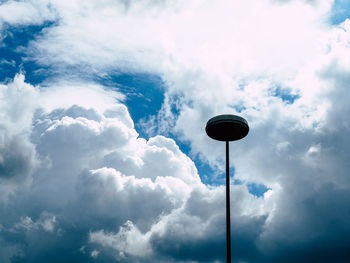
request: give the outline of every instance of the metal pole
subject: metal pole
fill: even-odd
[[[229,160],[229,142],[239,140],[243,138],[248,134],[249,130],[248,122],[243,118],[235,115],[229,114],[225,114],[223,115],[219,115],[212,118],[208,121],[205,129],[208,136],[213,139],[226,142],[226,237],[227,253],[226,260],[227,258],[227,263],[231,263],[231,240],[230,217],[230,193]]]
[[[229,141],[226,141],[226,236],[227,256],[227,263],[231,263],[231,239],[230,220],[230,190],[229,171]]]

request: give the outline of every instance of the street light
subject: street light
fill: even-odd
[[[227,115],[221,115],[211,118],[207,123],[206,127],[206,131],[207,135],[213,139],[226,142],[226,243],[227,257],[226,255],[227,262],[231,263],[231,241],[230,218],[230,193],[229,170],[229,142],[242,139],[248,134],[249,130],[248,122],[244,118],[234,115],[225,114]]]

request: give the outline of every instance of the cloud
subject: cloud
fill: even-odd
[[[139,230],[135,227],[131,221],[127,221],[124,226],[122,226],[117,234],[110,233],[106,233],[102,230],[95,232],[90,233],[89,240],[90,238],[90,242],[99,244],[104,247],[110,247],[120,252],[118,256],[122,258],[125,257],[125,253],[141,257],[144,257],[151,253],[151,249],[148,242]]]
[[[342,262],[348,261],[349,231],[348,129],[349,45],[349,19],[334,28],[325,22],[333,1],[294,1],[231,2],[219,1],[214,5],[208,2],[108,1],[71,2],[49,1],[57,15],[57,21],[29,44],[26,54],[40,65],[52,67],[61,74],[46,87],[34,87],[25,83],[23,74],[17,75],[13,81],[1,86],[1,119],[0,176],[1,182],[0,229],[1,259],[5,262],[50,262],[66,260],[112,262],[179,262],[224,261],[224,187],[203,185],[193,161],[183,153],[172,139],[158,135],[147,140],[139,138],[124,102],[125,95],[82,79],[86,72],[102,78],[114,72],[150,72],[161,76],[166,86],[162,110],[150,118],[159,131],[190,144],[192,155],[218,169],[223,169],[223,145],[206,137],[204,127],[207,120],[215,114],[230,112],[242,115],[248,119],[251,129],[247,139],[230,144],[234,177],[243,184],[232,186],[232,233],[234,260],[240,262]],[[263,184],[270,188],[262,197],[258,198],[249,193],[246,186],[250,183]],[[16,16],[9,23],[35,23]],[[66,81],[73,73],[80,75],[72,81]]]
[[[203,69],[216,75],[230,74],[237,75],[253,73],[260,74],[255,70],[260,69],[265,72],[293,74],[298,65],[302,65],[319,54],[320,46],[319,40],[324,26],[319,18],[327,13],[333,1],[325,1],[313,7],[300,1],[292,1],[283,5],[275,5],[267,0],[258,3],[244,2],[219,1],[214,5],[209,1],[199,2],[167,1],[162,4],[157,1],[128,1],[128,5],[123,1],[107,1],[103,4],[92,1],[82,3],[78,1],[64,2],[52,1],[51,4],[58,14],[58,24],[51,27],[39,38],[33,42],[30,49],[36,60],[45,65],[58,66],[77,65],[97,70],[104,69],[136,70],[169,74],[170,76],[183,71]],[[191,16],[195,11],[196,17]]]
[[[172,209],[170,213],[163,213],[146,232],[140,231],[137,225],[134,225],[132,221],[126,221],[125,225],[121,227],[117,233],[107,232],[100,230],[90,233],[90,242],[98,244],[105,249],[109,248],[113,249],[116,259],[123,262],[132,260],[126,256],[142,256],[143,260],[151,260],[152,256],[158,260],[170,261],[185,260],[206,261],[223,260],[225,244],[225,227],[224,202],[225,198],[224,193],[224,188],[222,187],[211,190],[202,186],[193,189],[190,195],[183,204]],[[256,200],[242,187],[233,188],[233,196],[235,200],[232,209],[236,212],[233,216],[232,228],[238,230],[233,233],[233,239],[235,259],[253,258],[257,252],[254,243],[254,241],[263,230],[263,227],[266,217],[258,207],[260,202]],[[245,205],[249,202],[255,207],[256,211],[247,211]],[[134,208],[142,213],[142,208]]]
[[[161,240],[178,244],[178,249],[183,250],[192,238],[195,244],[189,258],[199,258],[201,244],[210,246],[207,240],[214,232],[219,238],[223,231],[216,233],[219,224],[224,225],[223,209],[224,191],[222,187],[210,189],[201,182],[194,163],[182,152],[173,140],[162,136],[151,137],[148,141],[138,137],[126,108],[117,100],[118,94],[112,91],[106,91],[101,87],[85,87],[85,95],[71,105],[65,100],[66,96],[80,90],[74,85],[70,88],[65,86],[58,90],[54,87],[41,89],[25,83],[24,76],[19,74],[11,83],[2,86],[3,92],[11,92],[16,99],[21,99],[21,94],[27,94],[21,109],[25,110],[26,118],[19,114],[9,114],[2,121],[3,131],[19,131],[17,127],[22,127],[24,145],[30,145],[32,152],[28,153],[36,158],[36,166],[23,174],[22,170],[18,171],[18,161],[12,167],[10,158],[3,158],[4,167],[8,167],[2,174],[6,183],[7,177],[12,178],[11,167],[21,175],[30,178],[28,184],[23,184],[23,179],[12,182],[15,187],[2,202],[0,209],[2,246],[2,255],[6,255],[4,262],[16,259],[19,262],[27,261],[29,257],[37,262],[44,262],[54,257],[58,262],[67,257],[78,260],[84,260],[90,257],[103,261],[110,259],[133,262],[143,257],[152,260],[159,257],[172,258],[175,252],[169,247],[163,247]],[[246,202],[261,204],[261,199],[255,200],[243,186],[238,186],[233,194]],[[267,211],[247,211],[244,206],[237,207],[238,216],[251,217],[260,216]],[[110,105],[96,103],[86,109],[86,99],[93,95],[97,101],[110,101]],[[11,158],[18,160],[27,152],[22,149],[11,153]],[[3,109],[11,110],[15,103],[10,99],[2,101]],[[2,155],[10,150],[11,144],[3,144]],[[198,236],[194,235],[196,229],[203,233]],[[223,236],[216,242],[223,243]],[[181,230],[182,224],[188,231]],[[41,255],[44,247],[46,255]],[[214,257],[220,258],[217,252]],[[186,234],[187,238],[180,233]]]
[[[40,214],[40,218],[37,222],[33,222],[33,221],[30,217],[26,216],[27,217],[21,217],[19,222],[15,224],[11,231],[16,231],[20,229],[23,229],[28,231],[35,230],[39,229],[40,228],[47,232],[53,232],[55,228],[56,217],[51,215],[48,213],[44,211],[44,212]]]
[[[0,29],[2,29],[5,23],[7,24],[16,26],[21,25],[39,25],[46,21],[51,21],[55,19],[55,11],[51,8],[50,1],[41,0],[39,1],[33,1],[35,2],[27,1],[3,1],[0,6]]]
[[[38,160],[35,153],[35,146],[27,139],[30,135],[31,125],[30,120],[34,105],[33,101],[37,99],[38,95],[37,91],[31,86],[24,83],[24,79],[23,75],[17,75],[13,81],[7,85],[1,85],[0,88],[1,99],[0,104],[0,116],[1,120],[0,131],[0,177],[2,182],[0,186],[1,192],[1,201],[6,200],[7,196],[12,192],[18,183],[29,183],[31,174],[38,164]]]
[[[22,262],[32,259],[36,262],[45,262],[53,257],[58,262],[68,257],[79,261],[93,259],[103,262],[113,260],[124,262],[153,261],[158,259],[166,261],[201,260],[205,258],[221,260],[224,246],[224,187],[208,187],[201,182],[195,164],[182,152],[173,140],[162,136],[156,136],[146,140],[138,137],[126,108],[117,100],[104,108],[98,103],[89,108],[83,106],[86,100],[83,96],[72,105],[60,104],[60,97],[55,97],[65,91],[71,93],[78,89],[74,85],[70,88],[64,87],[58,91],[54,87],[42,89],[25,83],[23,75],[18,75],[13,83],[3,86],[4,90],[13,89],[14,82],[19,88],[12,90],[17,96],[24,92],[32,92],[36,95],[28,102],[31,107],[26,113],[31,123],[25,118],[19,118],[18,123],[26,132],[25,142],[31,145],[38,164],[26,175],[32,180],[23,186],[22,181],[14,181],[15,188],[0,207],[2,249],[5,261],[15,260]],[[237,244],[237,258],[250,258],[248,250],[238,249],[238,243],[254,249],[254,241],[261,233],[270,207],[263,205],[263,199],[251,196],[243,185],[232,186],[232,198],[237,201],[231,206],[234,211],[232,226],[240,230],[233,234],[234,243]],[[95,99],[105,101],[119,96],[114,92],[87,86],[87,97],[94,93]],[[13,101],[7,100],[3,102],[5,108]],[[208,248],[208,254],[202,254],[203,247]],[[3,127],[12,126],[10,122],[4,122]],[[49,98],[53,98],[53,104],[49,103]],[[12,153],[21,156],[20,151]],[[5,159],[6,164],[10,161]]]

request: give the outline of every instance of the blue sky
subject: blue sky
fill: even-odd
[[[350,148],[348,113],[350,18],[349,1],[342,0],[238,1],[151,1],[69,1],[42,0],[38,1],[0,1],[0,262],[126,262],[225,262],[224,145],[207,137],[204,128],[207,120],[217,114],[229,113],[242,115],[250,123],[250,133],[244,140],[231,143],[231,212],[233,262],[346,262],[350,260],[347,251],[350,244],[349,210],[350,188],[348,154]]]
[[[332,8],[330,18],[331,23],[336,25],[341,23],[345,20],[350,17],[350,5],[349,1],[343,0],[335,0],[333,5]]]

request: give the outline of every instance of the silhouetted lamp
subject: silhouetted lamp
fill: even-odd
[[[221,115],[211,118],[207,123],[206,127],[206,131],[207,135],[213,139],[226,142],[226,236],[227,262],[231,263],[231,246],[230,213],[230,192],[229,169],[229,142],[242,139],[248,134],[249,130],[248,122],[244,118],[234,115],[225,114],[227,115]]]

